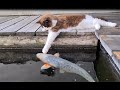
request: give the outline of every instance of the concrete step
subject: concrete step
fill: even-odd
[[[78,60],[85,61],[94,61],[96,59],[97,43],[98,41],[95,36],[91,35],[92,36],[68,36],[70,37],[66,36],[57,38],[52,45],[48,53],[53,53],[53,54],[57,52],[61,53],[61,56],[64,58],[69,59],[75,61],[80,61]],[[42,49],[45,44],[47,37],[48,36],[0,36],[0,53],[4,55],[4,61],[9,55],[5,54],[6,51],[14,51],[16,52],[9,56],[13,56],[17,54],[16,53],[21,52],[36,52],[34,53],[42,52]],[[76,57],[74,60],[75,55]],[[7,57],[5,56],[7,55]]]
[[[44,45],[46,41],[47,37],[48,36],[0,36],[0,48],[43,48]],[[54,42],[52,46],[53,47],[51,48],[56,47],[58,46],[63,48],[67,47],[71,47],[74,48],[74,47],[78,48],[82,46],[97,46],[97,41],[98,41],[95,36],[91,35],[92,36],[66,36],[57,38]]]

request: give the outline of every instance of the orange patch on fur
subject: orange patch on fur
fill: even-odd
[[[58,15],[48,14],[44,14],[46,15],[41,16],[41,18],[38,22],[42,25],[44,26],[45,19],[46,20],[48,20],[49,21],[48,26],[52,26],[52,20],[57,20],[57,22],[56,26],[52,27],[52,31],[55,32],[59,31],[61,29],[66,29],[70,27],[74,27],[78,25],[84,18],[85,20],[85,15],[80,14],[82,15],[68,15],[62,14],[64,15],[60,15],[56,16]]]
[[[57,22],[56,27],[55,25],[52,29],[52,31],[56,32],[60,30],[61,29],[66,29],[70,27],[74,27],[78,25],[84,18],[85,20],[85,15],[58,15],[60,16],[56,16],[57,20]]]

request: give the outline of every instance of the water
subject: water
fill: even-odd
[[[40,68],[43,64],[42,62],[37,59],[35,55],[36,55],[36,53],[32,53],[16,52],[0,52],[0,82],[87,82],[87,80],[80,76],[72,73],[59,73],[59,69],[58,71],[57,69],[54,76],[49,76],[41,74],[40,73]],[[97,79],[96,74],[94,70],[94,67],[92,62],[83,62],[81,61],[76,63],[85,69],[91,74],[93,78]]]
[[[4,51],[4,50],[0,52],[0,82],[37,82],[87,82],[84,78],[80,76],[75,74],[65,73],[64,74],[60,73],[59,72],[58,70],[56,71],[54,76],[49,76],[41,74],[40,73],[40,69],[43,64],[43,63],[36,58],[36,54],[40,51],[29,50],[24,52],[25,51],[12,51],[14,50],[8,51]],[[100,50],[102,51],[99,51],[99,55],[95,61],[95,63],[93,63],[93,62],[95,58],[94,54],[90,53],[80,52],[80,54],[76,53],[60,53],[62,58],[66,59],[74,63],[75,63],[83,68],[84,68],[97,82],[99,78],[99,82],[119,82],[120,80],[120,75],[118,75],[115,69],[115,67],[113,67],[108,56],[104,50]],[[94,55],[94,59],[93,57]]]
[[[0,64],[0,81],[5,82],[56,82],[65,81],[74,82],[75,78],[77,82],[78,81],[87,81],[85,80],[81,77],[77,75],[73,74],[61,74],[57,73],[56,75],[52,77],[40,74],[40,68],[43,64],[39,61],[39,62],[32,61],[28,61],[24,64]]]
[[[71,73],[59,73],[59,69],[58,71],[57,69],[54,76],[49,76],[41,74],[40,73],[40,69],[43,64],[43,63],[36,58],[36,53],[39,53],[37,52],[11,52],[5,51],[1,52],[0,53],[0,82],[35,82],[88,82],[84,78],[78,75]],[[94,64],[91,60],[90,62],[86,61],[85,62],[81,61],[82,57],[79,61],[75,59],[79,59],[75,56],[71,54],[70,55],[66,53],[64,53],[65,57],[65,59],[69,60],[74,63],[75,63],[83,68],[97,81],[98,81],[98,78],[100,82],[115,82],[120,81],[120,79],[116,73],[116,72],[112,66],[109,59],[108,58],[107,54],[103,53],[103,51],[100,51],[96,61]],[[74,59],[71,59],[71,57],[73,58],[74,56]]]
[[[97,60],[95,62],[95,68],[97,76],[99,80],[99,82],[120,82],[120,77],[116,71],[114,66],[112,65],[111,60],[107,53],[105,51],[101,50],[99,53],[99,57],[97,57]]]

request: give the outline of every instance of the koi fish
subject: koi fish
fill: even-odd
[[[69,73],[75,73],[82,76],[83,77],[90,82],[95,82],[95,81],[87,71],[79,66],[69,61],[59,57],[59,53],[53,54],[55,55],[41,53],[37,53],[39,54],[36,54],[36,57],[42,61],[44,63],[46,63],[40,68],[42,69],[46,69],[52,67],[58,68],[60,71],[60,73],[68,72]]]

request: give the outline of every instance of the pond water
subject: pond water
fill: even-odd
[[[42,62],[37,59],[35,55],[36,55],[36,53],[32,53],[16,52],[0,52],[0,82],[86,82],[88,81],[81,76],[73,73],[59,73],[59,69],[58,71],[57,69],[54,76],[49,76],[41,74],[40,73],[40,69],[43,64]],[[96,72],[95,74],[94,66],[93,62],[86,62],[80,61],[78,62],[73,62],[75,63],[82,67],[83,68],[90,73],[90,74],[97,82]]]
[[[43,63],[36,58],[36,54],[39,52],[23,52],[13,51],[15,52],[9,51],[4,51],[0,52],[0,82],[86,82],[88,81],[81,76],[73,73],[69,73],[65,72],[66,73],[60,73],[59,70],[56,70],[54,76],[48,76],[40,73],[40,69],[43,64]],[[77,54],[72,54],[64,53],[65,57],[62,56],[62,58],[64,58],[70,61],[71,62],[75,63],[86,70],[95,80],[95,81],[104,82],[116,82],[120,81],[120,78],[116,71],[110,62],[110,60],[107,55],[108,54],[103,53],[103,51],[101,51],[100,50],[99,55],[95,61],[90,60],[85,61],[81,59],[84,59],[88,59],[88,55],[89,55],[89,58],[93,56],[91,55],[88,54],[82,53],[81,56],[82,57],[83,54],[84,58],[81,58],[79,55],[77,58]],[[78,61],[79,58],[80,58],[80,60]],[[62,54],[61,52],[60,54]]]
[[[99,82],[120,82],[120,76],[118,71],[117,73],[117,68],[112,61],[112,60],[108,54],[107,54],[105,50],[100,50],[99,53],[99,57],[97,57],[97,59],[94,64],[95,64],[95,69],[97,76],[99,80]]]

